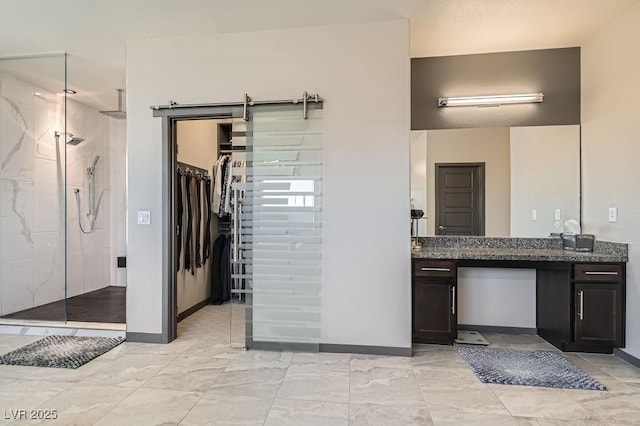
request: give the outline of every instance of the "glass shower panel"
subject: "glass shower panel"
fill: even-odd
[[[238,179],[232,183],[234,198],[234,229],[232,291],[232,344],[248,348],[318,350],[320,338],[322,220],[321,215],[322,187],[322,109],[311,109],[306,120],[300,105],[266,105],[253,107],[246,125],[246,163],[237,165]],[[239,308],[244,315],[238,314]]]
[[[74,93],[67,96],[67,128],[68,132],[66,197],[67,209],[67,322],[125,323],[126,277],[122,268],[117,269],[117,257],[126,256],[125,234],[126,200],[125,187],[126,113],[118,110],[118,98],[124,86],[124,73],[114,69],[104,69],[99,65],[82,57],[70,55],[68,59],[68,86]]]
[[[62,54],[0,59],[0,323],[23,323],[27,321],[65,321],[65,201],[64,194],[66,174],[66,105],[66,56]]]

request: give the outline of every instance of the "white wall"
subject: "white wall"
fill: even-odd
[[[465,325],[477,325],[511,327],[536,328],[536,273],[534,269],[523,269],[465,268],[458,268],[458,323]]]
[[[511,237],[546,237],[552,232],[563,232],[562,224],[568,219],[580,220],[580,172],[579,168],[580,150],[580,125],[571,125],[567,126],[548,126],[514,127],[510,129],[511,178]],[[532,212],[535,208],[538,220],[532,220]],[[560,220],[556,220],[555,210],[560,209]],[[555,227],[557,222],[560,227]]]
[[[638,249],[640,245],[640,196],[640,169],[637,164],[640,157],[640,135],[638,118],[640,114],[640,57],[637,53],[640,36],[640,4],[616,21],[607,26],[601,33],[582,46],[582,126],[584,217],[584,230],[603,240],[629,242],[629,262],[627,268],[626,351],[636,357],[640,357],[640,253]],[[619,219],[617,223],[608,223],[608,207],[618,207]]]
[[[161,199],[161,121],[152,117],[148,106],[174,100],[180,103],[238,102],[246,92],[258,100],[299,98],[303,91],[318,92],[326,99],[324,114],[323,218],[322,343],[411,347],[409,212],[409,175],[410,83],[408,21],[311,28],[271,32],[227,34],[211,39],[191,38],[129,42],[127,50],[128,112],[128,161],[129,221],[134,224],[137,210],[151,210],[152,226],[131,226],[128,231],[128,282],[127,305],[128,332],[161,333]]]

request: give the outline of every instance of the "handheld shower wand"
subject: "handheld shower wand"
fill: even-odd
[[[89,217],[90,222],[89,229],[85,230],[82,225],[81,212],[80,188],[74,190],[76,200],[78,215],[78,219],[80,228],[83,233],[88,234],[95,230],[95,225],[104,191],[100,195],[97,205],[95,199],[95,181],[96,167],[100,157],[98,154],[94,159],[92,166],[86,168],[88,176],[88,181],[89,203],[87,216]]]
[[[93,165],[87,168],[87,172],[89,179],[89,209],[88,214],[91,218],[97,216],[96,212],[95,193],[95,180],[96,166],[101,156],[97,155],[93,161]]]

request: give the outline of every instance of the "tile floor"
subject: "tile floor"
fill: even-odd
[[[42,424],[83,425],[199,425],[220,424],[295,425],[409,425],[415,424],[560,425],[640,424],[640,370],[610,355],[564,354],[576,365],[608,387],[610,392],[568,390],[481,384],[452,347],[420,345],[412,358],[334,354],[285,353],[229,349],[229,305],[206,307],[179,324],[179,339],[168,345],[124,344],[76,370],[21,367],[0,365],[0,424],[27,424],[23,421],[11,422],[12,409],[54,409],[59,414],[57,420],[42,420]],[[536,336],[486,335],[493,346],[530,350],[555,350]],[[0,354],[37,340],[38,336],[0,336]]]

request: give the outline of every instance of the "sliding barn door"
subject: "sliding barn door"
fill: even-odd
[[[237,120],[233,123],[232,142],[234,151],[233,212],[231,342],[234,347],[317,351],[321,335],[320,320],[321,309],[322,187],[322,103],[309,105],[307,117],[303,117],[303,105],[263,105],[250,107],[247,121]]]

